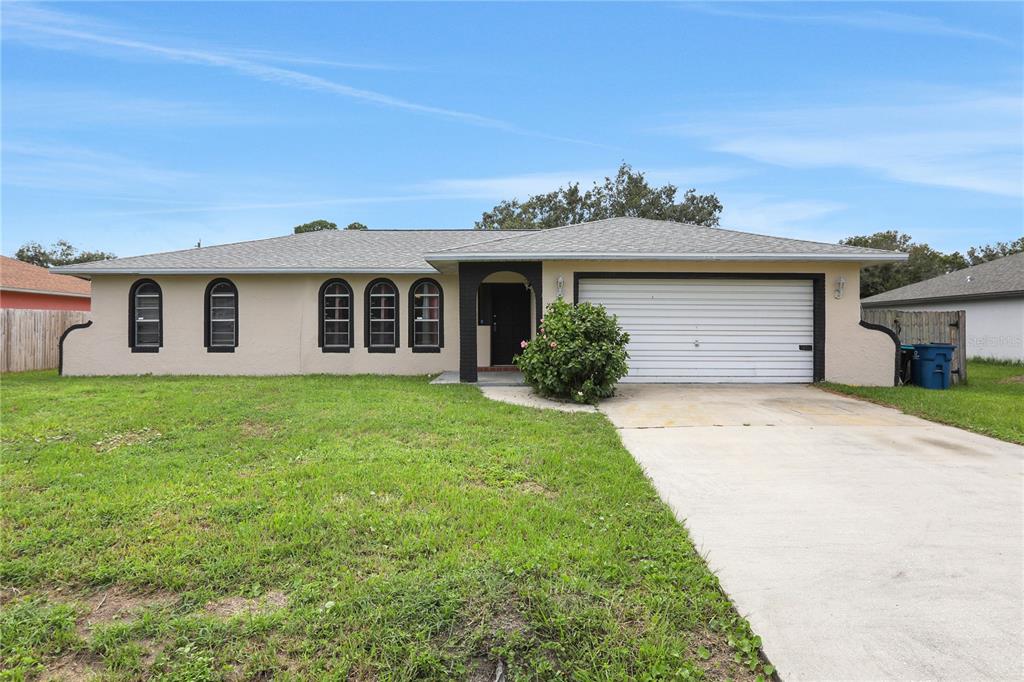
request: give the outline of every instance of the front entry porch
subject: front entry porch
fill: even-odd
[[[459,263],[460,370],[459,381],[487,383],[491,385],[520,385],[522,381],[518,371],[480,371],[484,367],[505,370],[509,369],[522,341],[532,338],[533,329],[539,326],[543,304],[541,273],[541,263],[537,262]]]
[[[477,385],[482,386],[503,387],[526,386],[522,373],[518,371],[490,371],[484,370],[478,372]],[[430,383],[438,385],[443,384],[457,384],[462,382],[459,371],[446,371],[434,378]]]

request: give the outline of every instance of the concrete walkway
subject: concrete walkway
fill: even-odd
[[[620,394],[599,408],[620,430],[622,439],[689,532],[741,612],[763,638],[764,649],[784,680],[1022,680],[1024,620],[1024,448],[911,417],[896,411],[804,386],[633,385],[620,386]],[[492,398],[531,405],[521,389],[495,387],[483,389]]]

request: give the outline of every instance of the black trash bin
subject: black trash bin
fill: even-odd
[[[900,345],[899,370],[899,381],[900,385],[904,385],[912,383],[912,364],[915,352],[914,345]]]

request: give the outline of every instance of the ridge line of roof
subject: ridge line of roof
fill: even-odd
[[[236,246],[244,244],[259,243],[303,237],[322,233],[341,232],[365,233],[396,232],[455,232],[472,233],[485,232],[471,228],[380,228],[378,229],[356,230],[320,230],[229,242],[199,247],[192,247],[119,257],[53,267],[62,268],[74,267],[81,265],[89,265],[133,258],[150,257],[225,247]],[[509,230],[520,233],[532,232],[535,230]],[[51,274],[64,274],[58,271]],[[51,271],[55,268],[47,268]]]
[[[555,231],[595,224],[615,220],[639,220],[658,223],[669,223],[680,226],[728,233],[750,237],[774,239],[800,243],[828,246],[836,246],[862,253],[894,253],[888,250],[825,242],[789,237],[783,237],[714,226],[701,225],[696,223],[629,216],[615,216],[604,218],[548,228],[541,228],[534,230],[519,230],[515,232],[524,233],[549,234]],[[433,252],[427,255],[441,254],[448,251],[456,251],[470,247],[476,244],[455,246]],[[525,234],[518,234],[508,238],[491,240],[485,243],[504,242],[511,238],[529,236]]]

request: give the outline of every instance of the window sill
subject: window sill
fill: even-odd
[[[368,347],[367,350],[368,353],[395,353],[397,348],[393,347]]]
[[[350,353],[350,347],[323,347],[322,345],[321,350],[324,353]]]
[[[442,349],[439,347],[414,347],[411,349],[413,353],[440,353]]]
[[[160,349],[159,347],[131,347],[131,353],[158,353]]]
[[[207,346],[207,352],[212,353],[231,353],[235,352],[235,347],[231,346]]]

